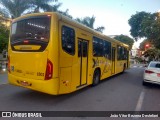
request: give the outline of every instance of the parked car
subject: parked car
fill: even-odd
[[[151,61],[144,71],[144,74],[143,85],[147,85],[149,83],[160,84],[160,62],[158,61]]]

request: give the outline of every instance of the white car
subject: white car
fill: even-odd
[[[147,83],[151,83],[160,84],[160,62],[156,61],[151,61],[148,66],[144,71],[144,74],[143,85],[147,85]]]

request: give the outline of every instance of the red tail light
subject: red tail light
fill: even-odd
[[[157,76],[160,77],[160,73],[157,73]]]
[[[8,72],[10,73],[11,72],[10,67],[10,57],[8,55]]]
[[[30,42],[28,40],[24,40],[23,42],[24,44],[28,44]]]
[[[48,58],[47,63],[45,76],[45,80],[48,80],[52,78],[53,72],[53,64],[52,63]]]
[[[145,70],[145,73],[151,74],[155,72],[149,70]]]

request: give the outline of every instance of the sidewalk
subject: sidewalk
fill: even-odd
[[[8,82],[8,77],[7,73],[3,73],[5,74],[0,74],[0,85],[3,84],[7,84]]]
[[[3,56],[4,55],[0,54],[0,85],[3,84],[7,84],[8,82],[7,68],[6,64],[8,63],[7,58],[3,58]]]

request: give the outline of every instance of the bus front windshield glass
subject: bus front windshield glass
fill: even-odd
[[[50,17],[46,16],[38,16],[40,17],[35,17],[31,18],[23,19],[19,21],[15,22],[12,24],[11,33],[11,43],[20,42],[27,39],[27,40],[38,41],[47,42],[49,41],[50,31]]]

